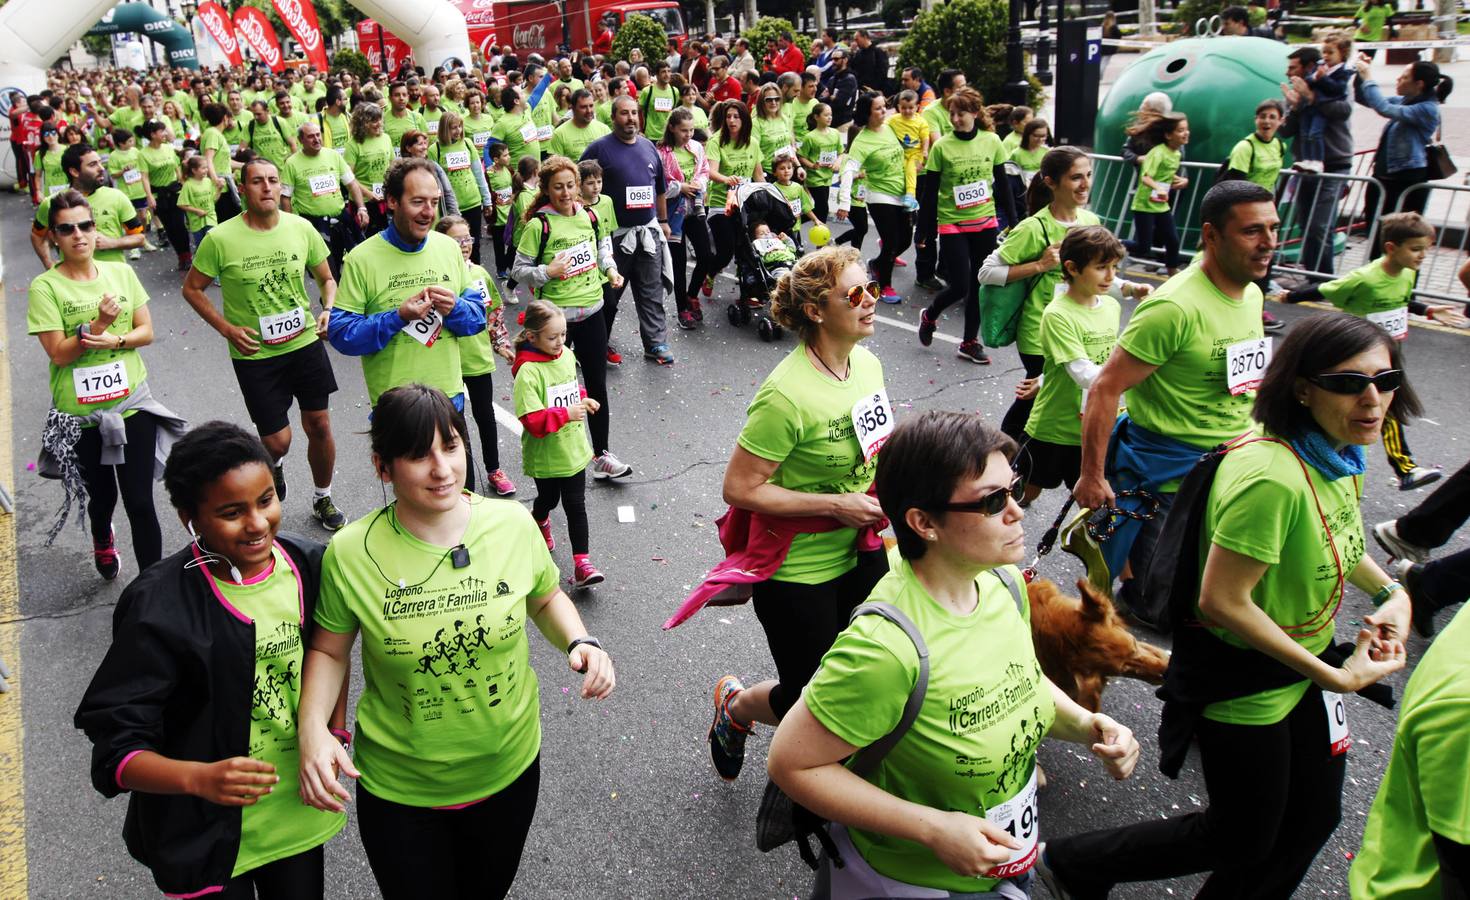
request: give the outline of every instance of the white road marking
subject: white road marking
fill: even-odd
[[[524,430],[523,426],[510,410],[506,409],[498,403],[494,403],[494,409],[495,417],[498,423],[509,431],[519,439]]]
[[[881,315],[876,315],[875,320],[884,324],[895,327],[914,333],[918,333],[918,326],[896,319]],[[961,339],[947,334],[935,331],[935,339],[956,345],[962,343]],[[738,278],[723,271],[718,277],[738,283]]]

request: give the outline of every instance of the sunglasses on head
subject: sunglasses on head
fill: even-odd
[[[1022,500],[1026,485],[1026,478],[1021,475],[1016,475],[1008,487],[996,489],[973,501],[962,503],[948,503],[938,507],[941,511],[964,512],[975,512],[988,517],[992,517],[999,514],[1006,508],[1008,501],[1013,499],[1018,503]]]
[[[85,233],[89,233],[93,231],[96,224],[94,220],[90,219],[75,223],[59,223],[53,226],[53,230],[60,236],[69,236],[78,231]]]
[[[864,284],[856,285],[848,289],[846,296],[849,307],[855,309],[861,306],[865,295],[875,300],[879,298],[881,291],[881,287],[877,281],[870,281]]]
[[[1377,388],[1381,394],[1396,391],[1403,385],[1404,375],[1401,370],[1391,369],[1371,375],[1355,372],[1325,373],[1307,377],[1307,381],[1331,393],[1343,395],[1359,395],[1366,391],[1370,384]]]

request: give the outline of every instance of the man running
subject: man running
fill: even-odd
[[[289,158],[280,176],[283,209],[306,219],[318,232],[330,248],[330,267],[334,277],[340,277],[343,257],[363,239],[361,229],[367,227],[369,219],[363,189],[341,155],[323,149],[323,134],[317,122],[310,119],[297,129],[302,149]],[[344,187],[350,191],[354,213],[348,217],[342,191]]]
[[[243,213],[214,227],[199,245],[181,292],[193,309],[229,342],[231,360],[248,413],[274,463],[274,478],[278,501],[287,499],[283,461],[293,441],[288,415],[293,399],[298,403],[314,485],[313,515],[327,530],[339,530],[347,521],[332,500],[331,491],[336,452],[329,411],[329,397],[338,387],[322,341],[338,287],[327,264],[328,248],[315,228],[299,216],[279,210],[282,187],[278,168],[269,159],[257,158],[245,164],[240,174]],[[303,270],[310,268],[319,288],[322,311],[313,318],[304,282]],[[206,292],[214,280],[220,280],[223,310],[217,309]]]
[[[611,129],[595,118],[595,101],[590,91],[580,87],[571,95],[572,118],[556,127],[548,147],[550,155],[562,155],[578,161],[588,146],[595,141],[611,133]]]
[[[125,251],[132,248],[142,248],[144,241],[143,224],[130,199],[122,191],[106,185],[106,170],[97,151],[85,143],[70,145],[62,154],[61,165],[68,178],[70,187],[82,193],[91,208],[97,232],[95,258],[106,261],[125,262]],[[54,267],[46,237],[49,226],[50,196],[42,200],[36,212],[30,237],[32,246],[47,272]]]
[[[279,117],[270,114],[266,101],[258,99],[250,104],[252,118],[246,125],[246,144],[258,154],[272,161],[280,169],[284,167],[286,161],[292,153],[296,152],[297,147],[288,127]]]

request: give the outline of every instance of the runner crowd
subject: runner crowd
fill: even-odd
[[[1126,245],[1088,209],[1093,163],[1027,108],[990,105],[959,70],[891,72],[886,54],[863,32],[817,38],[810,59],[784,34],[758,63],[745,40],[691,40],[667,59],[609,59],[605,33],[593,52],[374,76],[298,71],[56,71],[44,93],[12,98],[12,138],[35,210],[28,324],[49,357],[51,397],[40,468],[67,492],[53,540],[73,513],[87,524],[103,579],[123,571],[111,518],[121,499],[138,574],[119,599],[113,641],[75,717],[94,745],[92,783],[105,796],[130,793],[126,843],[167,896],[321,898],[324,849],[355,802],[364,850],[384,897],[503,896],[512,885],[539,792],[539,699],[525,625],[565,652],[588,700],[614,691],[614,665],[563,589],[551,513],[564,509],[575,591],[606,579],[591,558],[585,482],[633,473],[614,451],[616,314],[628,289],[644,359],[671,367],[666,297],[678,328],[698,329],[727,269],[740,288],[723,315],[797,344],[756,390],[723,480],[725,552],[668,627],[719,595],[752,599],[776,676],[749,687],[730,674],[716,684],[709,747],[719,777],[737,779],[756,723],[774,727],[761,828],[818,838],[816,897],[1025,897],[1040,877],[1055,897],[1103,897],[1122,883],[1209,872],[1201,897],[1289,897],[1339,823],[1348,744],[1344,694],[1392,703],[1384,678],[1405,667],[1405,640],[1470,593],[1467,552],[1430,559],[1470,514],[1470,465],[1409,514],[1370,529],[1393,562],[1391,577],[1368,554],[1360,512],[1366,447],[1382,440],[1404,491],[1442,478],[1409,454],[1402,425],[1423,411],[1402,362],[1410,312],[1461,324],[1463,307],[1415,300],[1414,281],[1436,232],[1413,207],[1381,218],[1372,262],[1343,276],[1284,292],[1270,278],[1283,227],[1274,196],[1290,134],[1301,178],[1335,170],[1341,146],[1330,104],[1367,104],[1389,120],[1378,155],[1385,192],[1429,180],[1424,148],[1451,84],[1431,62],[1406,66],[1387,98],[1346,37],[1292,53],[1284,101],[1266,100],[1200,207],[1201,251],[1183,260],[1171,209],[1190,122],[1162,94],[1148,99],[1127,130],[1139,181]],[[1161,767],[1174,777],[1195,741],[1210,800],[1204,812],[1039,841],[1037,747],[1044,736],[1084,744],[1114,779],[1130,776],[1140,751],[1129,725],[1081,707],[1043,676],[1030,641],[1022,512],[1044,489],[1061,487],[1112,522],[1097,547],[1125,614],[1174,638],[1160,730]],[[1457,615],[1405,686],[1392,758],[1350,874],[1353,896],[1464,896],[1470,880],[1470,619]],[[960,361],[989,364],[983,345],[1016,345],[1026,372],[1007,411],[895,415],[878,357],[864,347],[882,304],[902,303],[892,272],[910,263],[925,294],[917,341],[929,348],[944,310],[960,307]],[[187,424],[148,390],[149,295],[128,262],[164,246],[175,252],[185,300],[224,340],[251,422]],[[371,406],[371,467],[395,498],[377,510],[339,509],[332,492],[334,362],[326,347],[360,360]],[[313,483],[311,509],[329,544],[279,533],[295,403]],[[510,378],[532,507],[498,500],[519,490],[500,460],[492,378]],[[152,486],[160,459],[166,495],[193,541],[166,555]],[[1266,298],[1331,301],[1273,343]],[[1347,583],[1371,596],[1376,611],[1333,643]],[[1169,279],[1159,286],[1122,280],[1120,266],[1158,248]],[[360,633],[364,692],[349,716],[347,676]],[[1320,242],[1310,268],[1333,273],[1331,240]],[[1140,301],[1121,334],[1121,297]]]

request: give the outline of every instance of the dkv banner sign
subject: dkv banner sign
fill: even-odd
[[[235,35],[235,26],[226,10],[214,0],[206,0],[198,6],[198,17],[202,22],[206,30],[227,57],[231,66],[238,67],[243,65],[241,49]]]
[[[311,0],[273,0],[274,9],[305,52],[308,60],[320,73],[326,73],[329,67],[323,37],[319,27],[317,15]]]
[[[283,54],[273,29],[264,13],[254,7],[242,6],[234,12],[233,21],[236,29],[273,72],[282,72],[285,68]]]

